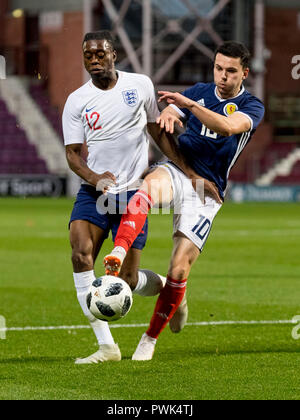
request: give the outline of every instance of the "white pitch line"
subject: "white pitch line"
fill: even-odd
[[[206,326],[210,326],[249,325],[272,325],[293,324],[297,324],[300,322],[296,320],[254,320],[250,321],[222,321],[200,322],[195,322],[187,323],[186,326],[197,326],[201,327]],[[88,329],[92,328],[88,325],[75,325],[73,326],[49,326],[33,327],[29,326],[25,327],[14,327],[4,328],[0,329],[0,332],[12,332],[19,331],[23,332],[28,331],[42,331],[65,330],[73,330]],[[146,327],[150,324],[110,324],[110,328],[137,328]]]

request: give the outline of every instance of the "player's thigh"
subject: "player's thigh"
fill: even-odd
[[[146,176],[140,189],[144,191],[150,195],[155,205],[160,204],[169,204],[173,199],[173,190],[172,181],[170,176],[167,170],[162,167],[158,167],[153,170]]]
[[[92,255],[94,262],[104,241],[107,237],[107,232],[95,225],[87,221],[83,220],[74,220],[70,225],[70,243],[74,254]]]
[[[134,290],[137,284],[138,280],[138,271],[139,269],[142,250],[133,248],[130,248],[123,263],[119,276],[128,283],[132,290]]]
[[[192,266],[199,256],[200,252],[199,248],[189,239],[185,235],[180,232],[176,232],[174,236],[174,243],[172,255],[168,274],[172,278],[178,280],[182,280],[188,278]]]

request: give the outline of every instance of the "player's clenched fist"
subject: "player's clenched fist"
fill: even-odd
[[[199,196],[202,201],[206,204],[205,196],[209,196],[215,200],[218,204],[222,205],[223,201],[221,197],[217,187],[215,183],[199,176],[196,177],[192,177],[191,179],[193,187],[196,192]]]
[[[97,191],[101,191],[102,193],[106,194],[112,186],[116,185],[116,177],[111,173],[107,171],[106,172],[102,174],[97,176],[96,185],[96,189]]]

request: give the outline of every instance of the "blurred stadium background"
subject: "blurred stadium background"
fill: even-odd
[[[216,46],[226,40],[234,39],[246,43],[253,54],[252,71],[247,84],[248,89],[263,100],[266,106],[265,120],[233,170],[230,179],[230,198],[235,201],[300,201],[300,0],[70,0],[1,0],[0,7],[0,181],[0,196],[49,196],[74,195],[78,188],[78,179],[69,172],[65,158],[61,125],[61,115],[67,96],[85,82],[88,76],[83,68],[81,46],[84,33],[91,30],[110,29],[117,35],[119,56],[117,69],[148,74],[158,88],[181,90],[199,81],[207,82],[212,80],[212,58]],[[156,160],[160,155],[152,145],[151,160]]]

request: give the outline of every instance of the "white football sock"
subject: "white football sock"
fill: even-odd
[[[166,278],[149,270],[139,270],[138,275],[138,282],[136,287],[133,293],[138,295],[147,297],[148,296],[154,296],[160,293],[164,287],[166,283]]]
[[[86,300],[86,296],[93,282],[96,278],[93,270],[88,272],[78,273],[73,273],[74,280],[75,286],[77,293],[77,297],[84,314],[88,319],[95,334],[99,345],[105,344],[110,345],[115,344],[114,340],[110,331],[108,323],[97,319],[92,315],[87,306]]]
[[[122,264],[127,254],[126,250],[122,247],[120,246],[118,246],[114,248],[110,255],[116,256],[117,257],[121,260],[121,264]]]

